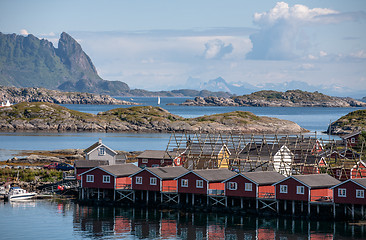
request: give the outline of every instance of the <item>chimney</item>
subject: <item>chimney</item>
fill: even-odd
[[[102,144],[102,140],[103,139],[99,138],[98,143],[101,144]]]

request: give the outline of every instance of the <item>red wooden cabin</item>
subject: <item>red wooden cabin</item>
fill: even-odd
[[[172,166],[173,164],[173,159],[177,153],[173,152],[167,153],[166,151],[158,150],[146,150],[137,156],[138,162],[138,166],[142,168],[149,167],[159,167]]]
[[[276,199],[284,200],[307,201],[317,201],[328,200],[332,198],[334,192],[330,188],[340,183],[340,181],[334,178],[327,174],[315,174],[311,175],[294,175],[286,178],[274,184],[275,188],[275,193]]]
[[[366,178],[358,178],[356,179],[350,179],[341,183],[338,184],[333,187],[332,186],[333,192],[333,199],[334,203],[349,204],[355,204],[366,205],[365,191],[366,189]]]
[[[74,162],[74,170],[77,181],[81,179],[80,175],[85,172],[89,170],[98,166],[108,165],[108,161],[106,160],[78,160]]]
[[[130,176],[132,180],[132,189],[135,190],[160,191],[161,192],[176,192],[177,184],[175,178],[189,171],[182,167],[153,167],[151,168],[145,168],[135,173]]]
[[[201,194],[205,195],[213,193],[214,194],[218,192],[224,193],[225,185],[223,181],[236,175],[236,173],[231,171],[227,169],[203,169],[201,170],[193,170],[186,173],[176,178],[178,181],[178,192],[180,193]]]
[[[274,198],[275,188],[273,184],[285,178],[285,177],[277,172],[273,171],[261,171],[257,172],[251,172],[241,173],[223,181],[226,185],[225,190],[225,196],[239,197],[262,198]]]
[[[123,164],[119,165],[113,165],[99,166],[89,170],[81,174],[81,188],[110,189],[118,189],[125,188],[131,184],[131,180],[129,176],[134,173],[140,170],[140,168],[133,164]]]

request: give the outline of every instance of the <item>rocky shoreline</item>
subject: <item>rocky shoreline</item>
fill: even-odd
[[[0,102],[8,101],[12,103],[29,102],[46,102],[58,104],[94,104],[117,105],[139,105],[136,103],[130,102],[116,99],[108,95],[94,94],[89,93],[73,92],[63,92],[55,90],[50,90],[43,88],[21,88],[0,86]]]
[[[311,93],[298,90],[291,90],[284,93],[272,91],[261,91],[247,95],[228,98],[220,97],[197,97],[194,99],[189,99],[179,105],[188,106],[240,106],[263,107],[366,107],[366,103],[350,98],[344,98],[327,96],[317,92]]]
[[[97,115],[71,110],[56,104],[46,103],[22,103],[7,107],[0,108],[0,131],[19,131],[76,132],[90,131],[99,132],[171,132],[175,131],[179,132],[186,131],[215,132],[267,133],[298,133],[307,131],[295,123],[290,121],[267,117],[259,117],[249,112],[238,111],[229,113],[219,114],[194,118],[184,118],[174,115],[159,107],[146,106],[142,106],[126,108],[119,108],[100,113]]]
[[[366,131],[366,110],[359,110],[348,113],[347,115],[343,116],[334,122],[332,122],[329,126],[327,130],[327,133],[333,135],[343,135],[355,132],[362,131]]]

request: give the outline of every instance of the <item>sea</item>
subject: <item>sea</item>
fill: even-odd
[[[0,205],[0,239],[121,239],[282,239],[366,239],[366,227],[354,225],[347,222],[319,221],[310,221],[305,219],[264,217],[230,214],[202,213],[198,212],[192,213],[174,210],[168,210],[129,208],[82,206],[70,200],[57,201],[53,200],[36,200],[20,202],[5,202]],[[0,161],[4,161],[27,150],[84,149],[90,146],[101,138],[105,144],[113,149],[126,151],[165,150],[169,142],[170,134],[164,133],[63,133],[21,132],[0,132]],[[321,138],[337,139],[340,137],[324,135],[330,123],[351,112],[362,108],[315,108],[301,107],[297,108],[279,107],[226,107],[178,106],[188,98],[168,98],[161,97],[160,105],[157,104],[157,98],[146,97],[122,98],[118,99],[154,106],[160,106],[173,114],[188,118],[240,110],[249,111],[259,116],[275,117],[292,121],[309,130],[311,135],[315,135]],[[71,109],[94,114],[119,107],[127,108],[131,106],[105,105],[62,105]]]

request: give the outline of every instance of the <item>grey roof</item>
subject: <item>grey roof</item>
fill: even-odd
[[[356,178],[351,180],[353,180],[353,181],[365,187],[366,189],[366,178]]]
[[[193,172],[210,182],[221,182],[236,175],[236,173],[227,169],[204,169],[200,170],[194,170]]]
[[[137,156],[137,158],[141,158],[156,159],[172,159],[171,155],[172,156],[175,156],[175,152],[168,152],[161,150],[145,150],[145,151],[141,153],[141,154]]]
[[[119,164],[117,165],[108,165],[100,166],[100,168],[118,177],[130,176],[131,175],[141,170],[141,168],[140,168],[134,164]]]
[[[74,162],[74,166],[77,168],[91,168],[103,165],[108,165],[109,161],[107,160],[77,160]]]
[[[355,132],[354,132],[341,136],[342,139],[347,139],[354,136],[358,135],[362,133],[362,131],[357,131]]]
[[[259,185],[271,185],[275,183],[284,179],[285,179],[285,177],[277,172],[273,171],[260,171],[258,172],[252,172],[242,173],[242,175],[250,179]]]
[[[224,144],[206,143],[190,143],[187,147],[185,153],[188,154],[192,154],[213,155],[218,155],[223,147],[224,147]]]
[[[97,147],[103,144],[101,143],[103,142],[97,142],[95,143],[89,147],[84,150],[84,153],[88,153]]]
[[[173,179],[190,171],[183,167],[178,166],[176,167],[158,167],[144,168],[150,171],[164,180]]]
[[[293,175],[292,177],[298,180],[307,185],[311,188],[320,188],[331,187],[340,183],[340,181],[327,174],[310,174],[308,175]]]

